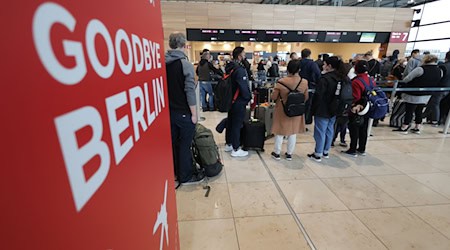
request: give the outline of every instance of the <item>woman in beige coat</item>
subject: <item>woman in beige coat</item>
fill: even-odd
[[[287,160],[292,160],[292,155],[295,149],[296,141],[296,133],[305,133],[305,123],[304,116],[288,117],[284,112],[283,106],[280,99],[280,95],[283,100],[287,100],[287,98],[289,91],[286,87],[277,83],[271,96],[272,100],[276,100],[276,104],[274,112],[272,131],[275,136],[275,143],[274,150],[272,153],[272,157],[277,160],[281,159],[280,155],[284,135],[288,138],[287,151],[285,154]],[[277,81],[282,83],[293,90],[297,87],[297,90],[305,95],[305,102],[308,98],[308,83],[306,79],[302,79],[299,75],[300,65],[300,60],[291,60],[287,66],[288,76]]]

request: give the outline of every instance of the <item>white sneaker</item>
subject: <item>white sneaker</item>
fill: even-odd
[[[243,157],[248,156],[248,151],[245,151],[241,149],[237,149],[239,150],[234,150],[231,152],[231,156],[234,157]]]
[[[226,152],[230,152],[234,150],[233,149],[232,145],[225,145],[224,151]]]

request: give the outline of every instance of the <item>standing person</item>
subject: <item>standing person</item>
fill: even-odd
[[[319,53],[318,58],[315,62],[318,66],[321,72],[322,70],[323,64],[322,55],[320,54]]]
[[[248,152],[241,149],[240,147],[240,131],[243,126],[246,110],[246,106],[251,99],[251,92],[249,88],[248,77],[246,70],[242,62],[243,58],[245,58],[245,52],[243,47],[236,47],[233,51],[233,60],[226,65],[226,74],[231,74],[232,96],[234,97],[237,91],[239,91],[237,98],[233,102],[230,110],[228,113],[228,119],[226,129],[226,141],[225,152],[231,152],[231,157],[244,157],[248,155]]]
[[[364,58],[368,63],[369,68],[368,72],[369,76],[376,78],[381,72],[381,63],[373,57],[373,55],[372,51],[369,51],[365,53]]]
[[[324,61],[324,70],[325,74],[319,79],[313,99],[312,104],[312,113],[314,117],[314,137],[316,144],[314,153],[306,155],[310,158],[319,162],[324,158],[329,158],[329,152],[333,138],[334,132],[334,126],[336,119],[336,115],[332,110],[331,106],[335,97],[338,82],[347,80],[344,63],[337,56],[332,56],[325,60]]]
[[[360,111],[360,108],[355,106],[362,105],[364,108],[367,104],[367,91],[365,85],[369,86],[371,81],[370,77],[368,74],[369,67],[368,62],[364,60],[356,61],[355,68],[355,72],[357,75],[352,81],[352,89],[353,101],[352,106],[353,108],[349,114],[349,118],[350,144],[350,148],[346,151],[342,151],[342,152],[352,156],[357,156],[357,153],[361,155],[366,155],[366,148],[368,133],[368,124],[369,119],[368,115],[358,117],[358,115],[356,111]],[[376,86],[375,82],[371,82],[374,87]],[[360,119],[362,120],[356,123],[356,119]]]
[[[405,58],[400,58],[402,59],[397,60],[397,64],[393,67],[391,74],[398,80],[402,80],[403,78],[403,76],[406,66],[407,63]]]
[[[213,76],[221,77],[223,75],[221,70],[215,68],[210,61],[211,56],[208,50],[202,54],[201,59],[198,66],[196,70],[198,76],[198,80],[203,82],[200,85],[200,97],[202,104],[202,109],[205,113],[205,111],[215,111],[214,104],[214,96],[212,84],[209,82],[213,80]],[[206,100],[208,94],[208,103]]]
[[[408,62],[405,69],[403,76],[405,77],[412,71],[416,68],[420,66],[421,62],[420,57],[420,50],[416,49],[414,49],[411,53],[410,59],[408,59]]]
[[[267,75],[265,68],[264,60],[265,59],[261,58],[258,64],[257,68],[258,74],[257,72],[258,78],[258,80],[261,81],[266,81],[266,73]]]
[[[279,67],[278,62],[279,64],[279,60],[278,56],[275,56],[273,59],[272,63],[271,61],[271,65],[268,69],[268,76],[274,78],[279,77]],[[270,57],[269,58],[270,60]]]
[[[412,71],[402,80],[407,83],[406,87],[438,87],[441,79],[443,75],[443,71],[437,65],[437,57],[434,55],[425,55],[423,59],[423,64]],[[403,93],[402,96],[406,104],[406,112],[404,122],[400,128],[392,130],[407,134],[413,117],[413,113],[415,113],[415,128],[411,129],[412,133],[420,134],[420,132],[422,121],[422,115],[423,109],[430,99],[431,95],[429,92],[408,92],[409,94]]]
[[[310,58],[311,54],[311,50],[307,48],[306,48],[301,51],[301,56],[302,58],[300,62],[300,71],[299,75],[308,81],[308,88],[310,89],[314,89],[316,88],[316,84],[319,79],[321,74],[321,70],[320,70],[318,65],[311,59]],[[306,124],[311,124],[312,122],[311,103],[313,100],[314,96],[311,98],[305,103],[306,107],[306,111],[305,116]]]
[[[296,52],[291,52],[290,55],[290,60],[295,60],[299,59],[299,58]]]
[[[193,161],[190,147],[192,143],[195,132],[195,124],[197,123],[196,102],[194,75],[194,69],[192,65],[187,59],[184,50],[186,39],[185,35],[181,33],[172,33],[169,37],[169,45],[171,49],[165,55],[169,102],[172,142],[175,168],[177,172],[178,181],[183,185],[190,184],[194,184],[202,181],[204,177],[203,173],[193,174]]]
[[[273,58],[272,56],[269,56],[267,61],[265,65],[265,69],[267,73],[267,75],[269,70],[272,66]]]
[[[400,53],[398,49],[397,49],[393,51],[392,55],[391,59],[392,57],[392,61],[393,65],[396,65],[398,61],[398,57],[399,53]]]
[[[444,92],[437,92],[433,93],[431,98],[428,103],[427,106],[426,110],[423,116],[424,117],[431,115],[430,119],[433,126],[438,126],[440,119],[440,101],[450,93],[446,91]],[[446,53],[445,62],[444,64],[439,66],[443,71],[443,76],[440,82],[440,87],[450,87],[450,51]]]
[[[305,132],[305,125],[304,116],[289,117],[285,114],[282,101],[286,102],[289,90],[296,90],[305,95],[305,100],[308,100],[308,84],[307,80],[303,79],[299,76],[300,62],[299,60],[293,59],[287,65],[288,76],[279,80],[277,85],[274,88],[271,98],[276,101],[272,130],[275,135],[275,143],[274,150],[271,155],[274,159],[278,160],[282,159],[280,155],[283,140],[283,136],[288,138],[287,150],[285,154],[286,160],[292,160],[292,155],[295,149],[296,141],[296,134]]]

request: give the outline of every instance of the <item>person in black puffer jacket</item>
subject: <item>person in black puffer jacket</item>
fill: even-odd
[[[422,117],[426,117],[429,116],[431,124],[434,126],[438,126],[439,125],[440,117],[441,117],[440,110],[440,102],[450,93],[447,91],[443,92],[437,92],[433,93],[433,94],[427,105],[427,106],[426,110]],[[440,82],[440,87],[450,87],[450,51],[446,53],[445,62],[443,65],[439,65],[439,66],[443,72],[443,76]]]
[[[325,59],[323,68],[325,72],[318,81],[313,99],[311,110],[314,117],[314,137],[316,144],[314,153],[308,155],[308,157],[316,161],[321,161],[322,157],[327,158],[329,157],[329,151],[333,140],[334,130],[334,126],[336,119],[336,114],[331,109],[331,103],[333,102],[335,93],[337,88],[338,82],[348,80],[346,73],[345,66],[341,59],[335,56]]]
[[[407,83],[407,87],[417,88],[438,87],[444,72],[437,66],[437,56],[428,54],[424,56],[422,66],[417,67],[402,80]],[[421,92],[408,92],[402,94],[402,98],[406,103],[406,110],[405,119],[401,127],[393,130],[407,134],[413,117],[413,113],[415,113],[415,128],[411,129],[412,133],[420,134],[420,130],[422,122],[422,115],[423,109],[430,99],[433,92]]]

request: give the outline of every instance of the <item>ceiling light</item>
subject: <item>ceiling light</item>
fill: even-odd
[[[359,3],[363,2],[365,0],[358,0]]]

